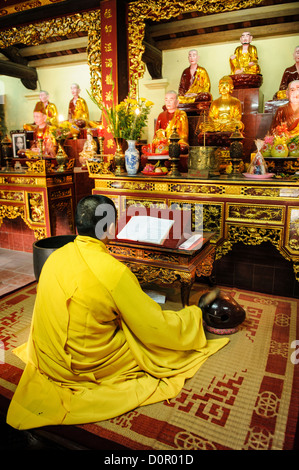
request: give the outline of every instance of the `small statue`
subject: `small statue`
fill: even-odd
[[[178,92],[178,99],[179,103],[193,103],[199,101],[203,99],[207,100],[211,100],[210,89],[210,80],[207,71],[202,67],[198,65],[198,60],[199,58],[197,50],[193,49],[188,52],[188,58],[190,66],[183,71],[180,81]]]
[[[242,116],[242,105],[240,100],[230,95],[234,87],[232,79],[230,76],[223,76],[219,82],[219,92],[221,96],[212,102],[209,111],[207,121],[199,125],[199,129],[203,132],[233,132],[237,126],[240,131],[244,130],[244,125],[241,120]]]
[[[49,94],[46,90],[41,90],[39,94],[40,101],[37,102],[35,108],[38,107],[39,109],[43,106],[44,107],[47,118],[46,119],[47,124],[56,127],[59,125],[58,120],[58,114],[56,106],[54,103],[49,102]],[[24,124],[23,128],[25,129],[23,130],[31,131],[35,129],[35,124]]]
[[[87,129],[87,139],[84,144],[82,151],[79,154],[79,160],[83,169],[84,168],[86,167],[86,160],[93,158],[96,155],[97,151],[97,145],[94,139],[93,140],[93,135],[91,129]]]
[[[279,88],[279,91],[274,95],[273,99],[287,99],[286,92],[287,89],[290,82],[297,80],[299,80],[299,46],[296,46],[293,55],[295,63],[293,66],[286,68],[283,74]]]
[[[288,132],[292,135],[299,134],[299,80],[294,80],[288,84],[288,87],[286,91],[286,96],[289,101],[288,103],[278,108],[275,114],[271,124],[270,131],[271,134],[276,134],[276,127],[285,125]]]
[[[189,132],[187,115],[184,111],[177,109],[178,103],[178,97],[176,91],[168,91],[165,95],[165,104],[166,110],[160,113],[157,119],[154,138],[153,141],[153,150],[157,149],[160,143],[165,144],[168,150],[170,136],[171,136],[175,128],[180,137],[179,143],[181,148],[181,153],[188,153],[189,146],[188,141]]]
[[[253,38],[250,32],[243,32],[240,37],[240,41],[242,45],[236,48],[234,54],[230,56],[230,60],[231,74],[260,74],[260,68],[258,64],[258,58],[257,51],[256,47],[250,44]]]

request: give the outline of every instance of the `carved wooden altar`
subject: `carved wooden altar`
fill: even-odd
[[[292,180],[272,179],[263,181],[246,179],[241,176],[237,179],[222,176],[211,179],[192,179],[186,175],[179,178],[151,177],[140,174],[134,177],[97,174],[95,167],[89,167],[90,177],[94,179],[95,186],[93,190],[94,194],[105,194],[115,201],[121,215],[131,206],[144,206],[149,207],[154,204],[163,207],[186,207],[187,203],[192,213],[192,230],[198,230],[202,220],[204,231],[215,232],[212,242],[216,248],[216,259],[220,259],[224,255],[230,251],[235,243],[241,242],[247,245],[260,245],[264,242],[271,242],[285,259],[292,261],[296,279],[299,280],[299,190],[298,183]]]
[[[68,233],[74,233],[74,173],[72,168],[63,172],[57,172],[51,169],[45,160],[31,160],[27,162],[29,167],[20,171],[0,171],[0,228],[4,219],[16,220],[19,216],[33,232],[36,240],[51,236]],[[18,236],[22,236],[21,232]]]

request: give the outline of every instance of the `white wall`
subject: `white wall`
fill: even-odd
[[[42,67],[37,69],[38,75],[38,90],[30,90],[25,87],[19,79],[5,76],[0,76],[0,87],[4,92],[6,120],[8,131],[22,129],[24,123],[33,123],[33,110],[37,101],[39,100],[39,89],[48,91],[50,95],[50,100],[56,104],[59,114],[63,115],[64,119],[67,119],[69,102],[72,98],[70,88],[72,83],[78,83],[81,89],[80,96],[84,98],[88,105],[90,117],[91,120],[100,120],[101,115],[99,110],[90,99],[86,90],[90,91],[90,76],[88,63],[76,65],[53,67]]]

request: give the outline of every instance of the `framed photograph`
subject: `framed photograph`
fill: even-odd
[[[18,157],[17,152],[22,149],[26,149],[26,136],[25,132],[13,132],[15,133],[11,133],[12,144],[13,152],[13,157],[16,158]]]

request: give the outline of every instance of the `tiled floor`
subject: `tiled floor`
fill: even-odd
[[[35,281],[33,266],[33,257],[32,253],[22,252],[0,248],[0,296],[17,289],[34,281]]]

